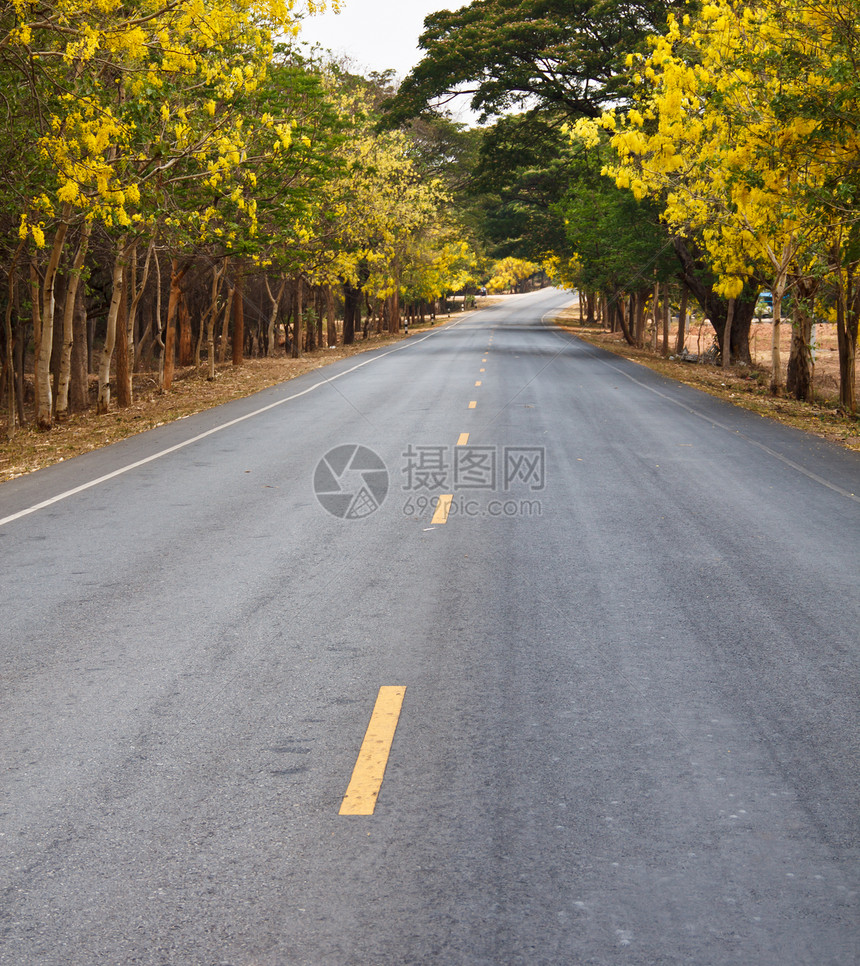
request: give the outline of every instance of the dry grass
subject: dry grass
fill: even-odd
[[[646,366],[668,377],[700,389],[734,404],[827,439],[860,452],[860,420],[855,416],[847,416],[838,410],[836,400],[838,396],[838,356],[835,343],[835,326],[819,326],[815,373],[816,403],[806,403],[782,396],[774,396],[769,392],[771,327],[768,323],[754,322],[750,342],[754,363],[752,367],[733,367],[727,370],[715,365],[690,363],[665,358],[650,351],[629,346],[620,333],[609,333],[601,327],[580,325],[578,307],[562,311],[557,321],[566,330],[589,342]],[[695,323],[685,339],[688,350],[697,354],[710,348],[713,331],[710,325]],[[782,326],[781,352],[784,364],[788,359],[791,325]],[[676,330],[672,329],[669,345],[674,347]]]

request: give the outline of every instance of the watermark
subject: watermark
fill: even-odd
[[[407,492],[480,490],[494,492],[524,488],[533,492],[542,491],[546,485],[546,455],[544,447],[469,445],[461,446],[415,445],[410,444],[402,454],[402,489]]]
[[[316,468],[313,481],[315,493],[320,504],[332,515],[341,519],[354,520],[366,518],[378,510],[386,499],[389,487],[389,475],[385,463],[375,452],[361,445],[350,444],[334,448],[322,458]]]
[[[524,517],[531,518],[543,516],[543,505],[540,500],[518,499],[494,499],[483,503],[479,500],[461,495],[452,497],[448,506],[449,517],[478,518],[507,518]],[[410,517],[421,517],[435,512],[440,496],[423,495],[407,498],[402,509],[403,515]]]
[[[545,490],[546,484],[546,453],[544,447],[476,445],[425,445],[409,444],[401,454],[401,490],[409,495],[401,509],[405,516],[420,516],[434,512],[442,494],[451,495],[450,514],[455,516],[504,518],[542,516],[543,504],[526,496]],[[330,450],[318,463],[313,478],[314,491],[320,504],[333,516],[347,520],[365,519],[375,513],[385,502],[391,483],[387,466],[380,456],[366,446],[350,443]]]

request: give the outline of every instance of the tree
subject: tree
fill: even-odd
[[[825,100],[848,107],[844,80],[849,53],[838,55],[837,28],[856,0],[845,0],[829,6],[813,0],[766,0],[753,6],[732,0],[713,0],[697,19],[670,17],[667,34],[654,38],[652,54],[629,57],[642,93],[624,119],[608,112],[600,123],[610,130],[619,161],[608,169],[620,187],[660,199],[665,221],[683,238],[692,239],[704,253],[718,278],[717,289],[730,300],[741,295],[747,281],[766,276],[775,290],[775,330],[778,334],[780,296],[788,284],[794,291],[796,312],[788,388],[803,399],[811,396],[811,302],[825,267],[823,254],[839,225],[856,223],[857,141],[854,115],[828,109],[819,117],[813,113]],[[588,124],[578,124],[579,133],[588,138]],[[822,41],[822,33],[835,39],[833,46]],[[775,385],[780,381],[774,357]],[[847,86],[856,91],[856,77]]]
[[[426,111],[430,105],[443,105],[462,93],[471,96],[472,109],[486,116],[501,115],[536,102],[570,116],[599,116],[603,107],[626,96],[627,80],[621,68],[625,54],[637,49],[646,35],[664,24],[667,11],[684,5],[658,0],[476,0],[454,12],[444,10],[427,17],[419,45],[427,53],[402,84],[397,96],[386,110],[396,124]]]

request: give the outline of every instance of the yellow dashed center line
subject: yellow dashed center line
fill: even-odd
[[[461,433],[458,439],[457,446],[467,446],[469,439],[469,433]]]
[[[470,401],[468,409],[476,409],[477,405],[477,401],[474,400]]]
[[[447,523],[451,505],[453,500],[453,494],[445,494],[439,496],[435,511],[431,523],[434,525]]]
[[[476,381],[475,386],[478,387],[482,386],[482,381],[478,380],[480,381]]]
[[[339,811],[339,815],[372,815],[377,801],[406,690],[406,686],[382,686],[379,690],[377,699],[351,779]]]

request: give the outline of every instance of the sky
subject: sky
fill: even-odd
[[[337,55],[347,53],[361,70],[380,72],[393,67],[399,77],[403,78],[420,58],[417,42],[426,16],[441,9],[455,9],[463,5],[462,0],[341,0],[341,14],[327,13],[306,19],[303,24],[301,38],[331,50]]]

